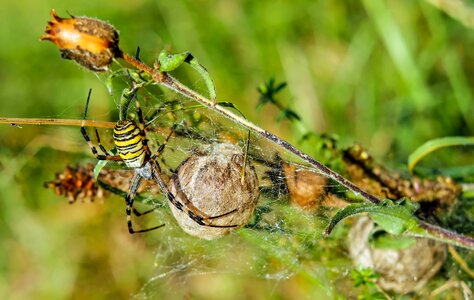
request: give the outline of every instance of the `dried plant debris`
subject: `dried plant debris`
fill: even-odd
[[[56,177],[54,180],[43,183],[46,188],[50,188],[56,193],[54,194],[65,196],[71,204],[79,200],[82,201],[93,201],[96,199],[104,199],[106,191],[97,184],[97,182],[93,176],[93,164],[88,164],[85,166],[78,165],[75,167],[69,165],[64,169],[62,173],[56,173]]]
[[[422,208],[436,211],[440,210],[444,210],[451,207],[461,192],[461,186],[448,177],[439,176],[435,180],[423,179],[416,177],[405,179],[398,173],[389,171],[380,165],[374,162],[371,156],[361,147],[356,145],[344,151],[344,157],[347,168],[347,172],[351,180],[357,185],[361,187],[370,193],[383,198],[393,199],[408,198],[412,201],[422,203]]]
[[[406,197],[415,202],[420,202],[423,213],[428,215],[451,208],[461,191],[461,186],[450,178],[440,176],[433,180],[423,179],[416,177],[404,178],[398,173],[389,171],[380,165],[375,163],[368,153],[356,145],[342,152],[345,169],[348,177],[352,182],[364,190],[383,199],[390,199],[394,200]],[[305,210],[312,211],[319,207],[343,207],[348,204],[345,200],[334,194],[331,190],[331,184],[329,179],[321,174],[283,161],[277,155],[270,165],[271,169],[265,173],[272,183],[272,193],[288,195],[289,199],[292,204]]]
[[[40,39],[43,40],[48,40],[54,43],[60,49],[62,58],[74,60],[79,64],[93,71],[106,71],[115,57],[121,57],[122,53],[119,48],[119,35],[117,30],[110,24],[101,20],[87,17],[79,17],[63,18],[59,17],[53,8],[51,11],[52,20],[49,21],[44,34]]]
[[[78,164],[74,167],[69,165],[61,172],[56,174],[55,179],[44,183],[44,186],[53,190],[55,194],[65,196],[71,204],[77,201],[87,201],[102,200],[113,190],[115,194],[119,191],[125,193],[133,175],[133,170],[117,170],[103,169],[98,176],[99,181],[95,179],[93,174],[94,166],[91,162],[83,166]],[[139,193],[146,191],[153,193],[157,193],[159,189],[151,182],[146,182],[146,184],[142,184],[138,191]]]

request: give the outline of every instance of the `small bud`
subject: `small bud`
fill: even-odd
[[[93,71],[105,71],[116,57],[122,57],[122,53],[118,46],[119,40],[119,35],[116,29],[111,25],[103,21],[86,17],[79,17],[63,18],[59,17],[54,9],[50,11],[53,19],[49,21],[45,31],[45,34],[41,36],[40,40],[49,40],[58,46],[61,52],[62,58],[74,60],[79,64]]]

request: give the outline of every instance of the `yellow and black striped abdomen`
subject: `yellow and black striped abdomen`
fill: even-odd
[[[139,168],[143,166],[145,162],[147,153],[144,141],[144,137],[140,134],[140,130],[134,121],[128,120],[117,122],[114,128],[113,139],[117,149],[120,156],[128,167],[133,168]]]

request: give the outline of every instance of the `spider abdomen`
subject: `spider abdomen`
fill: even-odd
[[[139,168],[143,166],[146,160],[147,153],[145,145],[146,145],[145,139],[142,135],[138,127],[134,121],[129,120],[117,122],[114,128],[113,137],[114,142],[116,146],[118,153],[126,165],[131,168]]]

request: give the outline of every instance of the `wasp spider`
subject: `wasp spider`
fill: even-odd
[[[133,208],[133,201],[142,179],[150,180],[154,179],[171,204],[188,215],[191,219],[199,225],[220,228],[235,227],[238,225],[213,225],[212,221],[236,212],[237,209],[215,216],[209,216],[193,205],[190,201],[180,202],[173,194],[169,192],[161,176],[161,169],[155,158],[164,150],[164,146],[171,135],[171,133],[157,151],[156,155],[152,155],[148,143],[145,133],[145,124],[138,100],[136,101],[138,124],[134,121],[129,119],[118,121],[115,125],[113,132],[113,140],[119,155],[111,155],[104,147],[101,143],[97,128],[95,130],[98,146],[102,154],[98,153],[97,149],[91,141],[84,126],[89,102],[91,94],[91,90],[89,90],[83,117],[83,121],[81,127],[81,132],[95,157],[100,160],[108,160],[122,162],[129,168],[134,169],[135,173],[131,180],[129,188],[125,198],[128,229],[131,234],[150,231],[164,226],[164,224],[145,229],[137,230],[133,229],[131,218],[131,212],[138,216],[151,212],[154,208],[148,211],[141,213]]]

